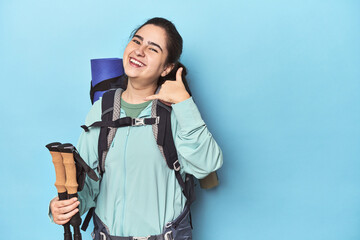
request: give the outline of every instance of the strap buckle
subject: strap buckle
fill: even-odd
[[[106,240],[107,238],[105,234],[106,233],[100,232],[100,240]]]
[[[176,160],[173,164],[174,169],[175,171],[179,171],[181,166],[180,165],[179,160]]]
[[[164,235],[164,240],[173,240],[173,238],[172,231],[168,231],[170,232],[166,232]]]
[[[132,121],[132,126],[141,126],[145,125],[145,119],[143,118],[133,118]]]
[[[172,226],[172,222],[168,222],[167,224],[166,222],[165,228],[167,229],[171,227]]]
[[[147,240],[151,237],[149,236],[147,237],[133,237],[133,240]]]
[[[160,116],[157,116],[155,120],[155,124],[157,124],[158,125],[160,121]]]

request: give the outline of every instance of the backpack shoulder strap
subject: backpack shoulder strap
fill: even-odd
[[[121,101],[120,100],[123,89],[119,88],[117,89],[111,90],[105,93],[104,94],[102,100],[102,112],[101,121],[112,121],[116,120],[120,118]],[[100,176],[105,172],[105,161],[107,153],[112,142],[115,136],[117,128],[111,127],[101,127],[100,130],[98,145],[98,156],[99,160],[98,169]]]
[[[162,103],[158,100],[154,100],[152,108],[151,114],[153,118],[159,117],[159,124],[152,125],[155,139],[160,150],[167,164],[170,169],[174,169],[174,164],[177,160],[177,154],[175,146],[171,129],[171,112],[172,108]]]
[[[164,158],[169,168],[175,171],[175,175],[183,191],[183,193],[187,199],[188,204],[191,204],[195,200],[194,187],[194,183],[193,176],[187,173],[184,181],[180,173],[180,164],[178,160],[178,156],[173,137],[171,126],[171,114],[172,108],[162,103],[158,100],[154,100],[151,114],[153,118],[159,116],[159,124],[153,124],[153,133],[160,151]]]
[[[121,102],[120,100],[123,89],[120,88],[116,89],[112,89],[104,93],[102,99],[102,110],[101,121],[113,121],[120,118]],[[98,144],[98,172],[101,177],[105,171],[105,161],[107,153],[115,135],[117,128],[102,126],[100,129]],[[89,208],[89,210],[83,222],[81,229],[85,232],[91,219],[95,211],[95,207]]]

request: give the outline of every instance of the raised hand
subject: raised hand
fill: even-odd
[[[189,94],[186,90],[182,80],[182,74],[183,68],[179,68],[176,73],[176,79],[175,81],[171,80],[168,80],[164,82],[161,86],[159,93],[149,96],[144,99],[147,101],[157,99],[158,99],[163,102],[170,104],[175,104],[183,101],[191,97],[190,96]]]

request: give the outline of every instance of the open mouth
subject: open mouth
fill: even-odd
[[[145,64],[131,57],[130,58],[129,62],[130,64],[131,65],[135,67],[140,67],[147,66]]]

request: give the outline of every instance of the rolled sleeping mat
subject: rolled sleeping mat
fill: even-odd
[[[102,58],[100,59],[91,59],[91,71],[92,77],[91,84],[90,97],[93,103],[97,101],[106,91],[110,89],[110,83],[114,81],[118,78],[124,74],[123,64],[123,60],[120,58]]]

